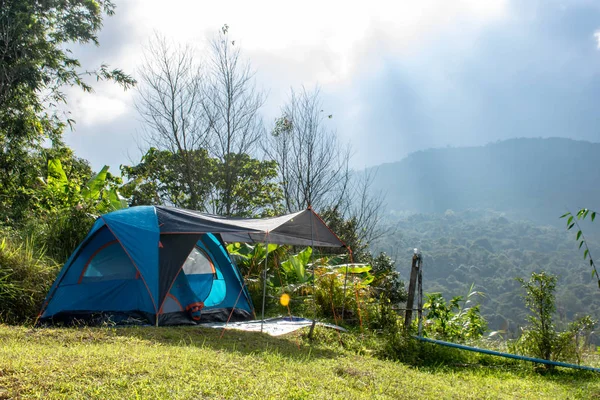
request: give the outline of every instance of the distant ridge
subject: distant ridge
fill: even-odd
[[[421,151],[411,154],[399,162],[383,164],[369,169],[377,169],[372,188],[386,193],[387,211],[394,213],[442,213],[447,210],[490,209],[506,213],[510,216],[529,219],[538,223],[551,224],[563,223],[557,218],[567,210],[575,210],[580,207],[600,208],[600,144],[563,138],[517,138],[477,147],[441,148]]]

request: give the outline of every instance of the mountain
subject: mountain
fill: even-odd
[[[568,210],[574,211],[581,207],[600,208],[600,167],[598,163],[600,144],[561,138],[537,139],[525,139],[521,138],[498,142],[480,147],[431,149],[414,153],[395,163],[384,164],[371,170],[376,172],[371,188],[386,194],[387,209],[391,214],[418,213],[443,213],[447,210],[459,211],[472,209],[501,211],[509,216],[527,219],[542,224],[564,223],[557,218]]]

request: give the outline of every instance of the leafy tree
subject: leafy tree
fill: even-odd
[[[361,231],[359,230],[357,218],[352,217],[345,219],[339,208],[327,208],[320,213],[320,215],[330,228],[334,232],[338,235],[343,242],[352,250],[353,256],[353,261],[362,261],[367,255],[368,243],[365,242],[361,236]]]
[[[3,0],[0,9],[0,129],[10,145],[14,141],[22,143],[35,142],[46,137],[52,138],[61,134],[63,122],[54,112],[60,103],[66,103],[66,95],[61,89],[65,86],[77,86],[86,91],[92,91],[92,87],[84,81],[84,76],[92,76],[98,79],[114,80],[129,89],[136,81],[118,69],[110,71],[106,65],[102,65],[96,71],[80,70],[80,62],[71,56],[71,52],[66,46],[72,43],[93,43],[98,45],[97,35],[101,27],[104,15],[112,15],[116,6],[109,0],[50,0],[41,2],[34,0]]]
[[[254,74],[249,64],[242,59],[240,50],[229,37],[226,24],[211,41],[207,67],[201,67],[197,56],[190,46],[176,46],[157,35],[148,46],[142,72],[136,107],[144,122],[147,142],[161,151],[168,151],[175,156],[169,158],[167,174],[178,177],[168,178],[163,182],[168,202],[194,209],[207,210],[226,216],[254,216],[256,209],[259,215],[274,213],[274,208],[267,205],[279,201],[281,191],[268,181],[277,175],[270,171],[277,166],[269,162],[263,162],[253,159],[258,142],[263,132],[263,125],[258,111],[264,102],[265,95],[255,89]],[[205,151],[211,156],[211,169],[198,168],[198,155],[202,154],[201,160],[206,158]],[[215,182],[208,198],[205,181]],[[165,200],[164,196],[158,195],[153,201]],[[166,157],[167,153],[159,153]]]
[[[139,164],[133,166],[121,165],[122,176],[129,181],[121,187],[122,194],[128,198],[131,205],[156,205],[165,204],[185,208],[206,211],[207,207],[207,200],[212,189],[215,166],[215,161],[209,157],[208,152],[202,149],[172,153],[170,150],[160,150],[151,147],[142,158]],[[181,170],[182,163],[189,165],[186,176]]]
[[[230,215],[240,217],[264,216],[277,215],[281,210],[281,190],[274,180],[276,176],[276,164],[272,161],[261,161],[244,154],[229,154],[224,161],[215,157],[210,157],[208,151],[202,148],[191,151],[174,153],[169,150],[159,150],[151,147],[138,165],[121,167],[122,174],[128,181],[121,189],[132,205],[153,204],[163,204],[204,211],[211,211],[221,214],[225,214],[224,192],[229,189],[234,196],[228,206]],[[235,165],[238,172],[233,181],[228,183],[232,186],[228,189],[226,164]],[[184,178],[181,168],[182,163],[189,163],[189,175]]]
[[[214,160],[216,166],[214,174],[215,178],[215,185],[213,193],[212,208],[217,214],[238,217],[273,216],[281,214],[283,210],[281,204],[283,197],[281,189],[275,180],[277,173],[277,164],[273,161],[262,161],[252,158],[246,154],[238,154],[230,153],[222,160],[218,158]],[[231,175],[231,167],[236,171],[235,175]]]
[[[0,203],[2,215],[13,221],[22,217],[23,211],[35,195],[39,177],[43,176],[47,163],[46,150],[42,148],[48,138],[53,144],[53,149],[65,149],[60,140],[64,127],[73,123],[60,109],[68,101],[63,90],[65,86],[75,86],[89,92],[93,88],[84,80],[88,77],[98,80],[111,80],[120,84],[126,89],[135,84],[135,80],[118,69],[109,70],[108,66],[102,65],[96,70],[82,70],[79,60],[73,58],[68,46],[74,43],[92,43],[98,45],[97,35],[102,25],[103,16],[114,14],[114,4],[109,0],[50,0],[46,1],[26,0],[3,0],[0,5]]]

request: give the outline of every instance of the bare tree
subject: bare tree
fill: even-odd
[[[327,128],[326,121],[333,115],[325,115],[320,98],[320,92],[318,88],[310,92],[303,88],[298,94],[292,89],[289,101],[282,109],[283,116],[278,120],[265,149],[266,155],[278,162],[287,210],[293,212],[312,206],[319,209],[338,207],[342,202],[347,192],[350,178],[349,169],[350,149],[341,145],[335,132]]]
[[[255,152],[259,139],[263,137],[264,127],[259,111],[265,101],[266,95],[256,88],[253,71],[249,63],[243,61],[239,47],[235,47],[235,41],[231,40],[228,34],[228,27],[226,24],[210,44],[211,53],[205,93],[211,122],[209,142],[209,148],[212,154],[224,162],[224,184],[221,190],[215,195],[220,199],[212,203],[216,205],[215,212],[224,215],[231,215],[233,200],[232,196],[235,177],[243,166],[238,163],[242,158],[234,155],[251,154]]]
[[[385,209],[385,194],[381,192],[373,193],[372,183],[378,170],[371,169],[358,173],[353,173],[351,179],[351,186],[350,194],[340,206],[342,215],[349,219],[355,219],[358,236],[362,243],[369,244],[379,239],[390,232],[390,228],[383,225],[383,213]]]
[[[194,56],[194,50],[189,46],[181,46],[173,44],[156,33],[145,50],[143,66],[139,72],[140,80],[135,106],[144,123],[144,138],[148,146],[170,151],[180,157],[182,161],[179,173],[188,190],[190,198],[187,204],[196,209],[204,209],[204,201],[198,192],[195,180],[194,152],[206,146],[211,125],[210,118],[206,111],[205,92],[203,86],[202,71]]]

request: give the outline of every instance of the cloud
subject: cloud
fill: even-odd
[[[590,140],[600,140],[595,129],[599,122],[594,108],[600,101],[600,31],[597,24],[600,8],[593,2],[582,0],[567,3],[557,0],[523,2],[514,0],[398,1],[371,0],[356,7],[340,1],[312,1],[293,3],[270,0],[258,3],[245,1],[213,2],[174,0],[167,5],[159,0],[117,0],[117,15],[107,19],[100,37],[101,48],[86,47],[81,53],[83,65],[107,62],[135,75],[144,45],[155,29],[178,42],[193,43],[201,55],[205,53],[207,40],[226,22],[230,28],[230,35],[256,69],[257,86],[268,91],[269,96],[263,111],[267,122],[275,118],[291,87],[321,85],[325,108],[335,117],[327,121],[343,140],[352,142],[355,152],[354,167],[398,160],[409,152],[433,146],[482,144],[504,138],[519,136],[566,136]],[[95,164],[127,162],[123,154],[137,151],[133,137],[140,129],[132,104],[132,94],[112,85],[100,85],[94,95],[75,94],[70,101],[78,121],[76,133],[68,137],[79,155],[92,157]]]
[[[73,120],[78,121],[78,125],[83,127],[94,126],[100,123],[105,124],[117,119],[126,113],[132,111],[126,102],[119,96],[108,96],[96,93],[86,93],[78,95],[71,109]]]

